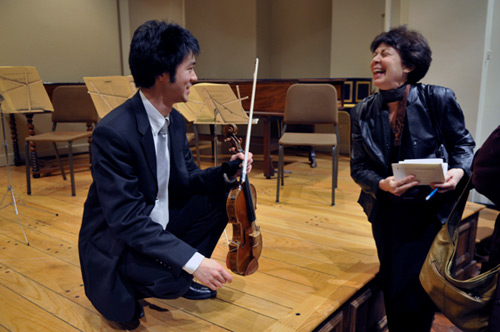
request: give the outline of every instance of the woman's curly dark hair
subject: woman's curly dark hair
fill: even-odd
[[[157,77],[165,73],[169,74],[170,81],[174,83],[177,66],[191,53],[198,55],[200,51],[199,45],[197,39],[187,30],[176,24],[170,24],[162,21],[154,20],[150,20],[141,25],[135,32],[132,39],[129,56],[129,64],[133,78],[137,87],[149,88],[153,86]]]
[[[397,50],[402,60],[402,64],[408,68],[412,68],[413,69],[408,75],[407,79],[408,83],[416,83],[422,79],[426,74],[430,66],[432,59],[432,52],[425,37],[421,34],[413,30],[409,30],[406,25],[395,27],[386,32],[382,33],[373,40],[370,47],[371,51],[373,52],[383,43]]]

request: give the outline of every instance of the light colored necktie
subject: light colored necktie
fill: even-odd
[[[170,161],[168,147],[168,132],[169,118],[166,118],[165,125],[160,130],[158,134],[156,148],[157,171],[158,193],[154,208],[151,213],[150,216],[153,220],[161,225],[165,229],[168,223],[169,219],[168,196],[168,188],[170,169]]]

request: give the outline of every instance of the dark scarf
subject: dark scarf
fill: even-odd
[[[401,100],[404,96],[406,91],[405,90],[407,84],[404,84],[399,87],[391,90],[380,90],[380,93],[382,97],[384,102],[387,103],[393,102]]]
[[[390,124],[393,132],[395,136],[394,142],[394,146],[401,146],[401,135],[403,131],[405,114],[406,108],[406,104],[410,86],[406,83],[401,86],[395,89],[389,90],[379,90],[385,104],[392,102],[399,101],[397,110],[395,116],[390,116]]]

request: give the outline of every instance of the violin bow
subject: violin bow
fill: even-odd
[[[258,70],[259,63],[259,59],[257,57],[255,63],[255,68],[253,78],[253,83],[251,101],[250,105],[249,118],[247,129],[247,133],[246,137],[245,148],[243,167],[241,177],[241,183],[245,182],[247,174],[247,166],[248,158],[250,143],[251,134],[253,118],[254,103],[255,99],[256,85]]]

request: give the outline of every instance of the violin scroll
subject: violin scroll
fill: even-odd
[[[241,142],[242,142],[241,138],[237,138],[238,131],[238,127],[234,124],[229,124],[224,127],[224,133],[225,139],[223,139],[227,142],[231,142],[232,146],[229,151],[236,152],[244,152],[241,146]]]

